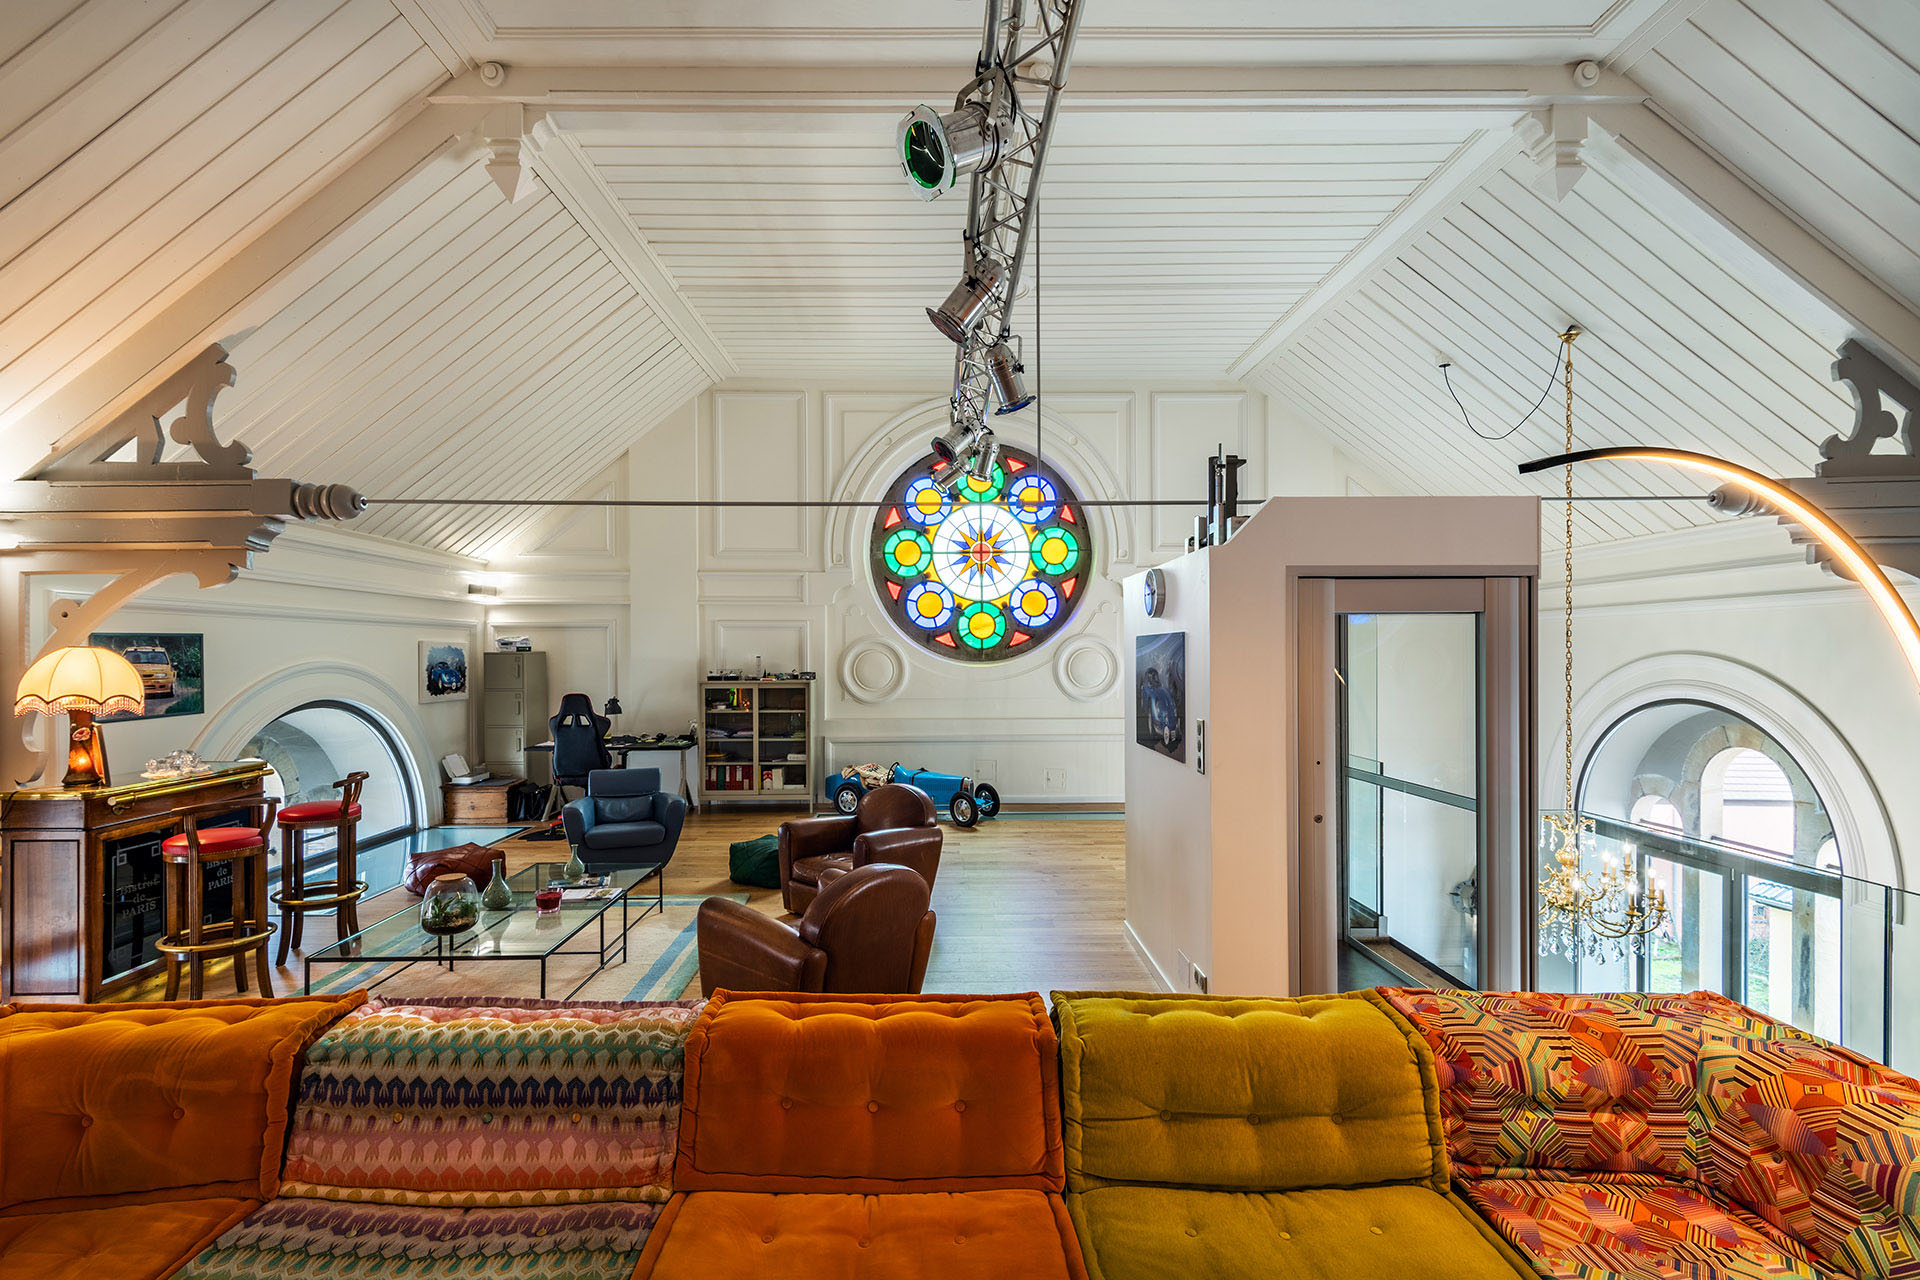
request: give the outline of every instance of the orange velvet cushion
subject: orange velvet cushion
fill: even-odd
[[[1082,1280],[1085,1274],[1073,1229],[1058,1196],[1028,1189],[940,1194],[845,1195],[702,1192],[675,1197],[655,1229],[636,1275],[654,1280],[726,1280],[771,1277],[884,1277],[888,1280]]]
[[[41,1280],[163,1280],[259,1205],[253,1200],[220,1198],[126,1205],[98,1209],[0,1216],[0,1277],[30,1277]]]
[[[0,1209],[25,1205],[32,1211],[90,1207],[89,1198],[145,1196],[172,1199],[226,1195],[271,1197],[277,1189],[295,1064],[304,1047],[328,1025],[363,1001],[362,992],[336,998],[84,1006],[16,1006],[0,1020]]]
[[[1055,1033],[1039,996],[831,996],[745,997],[722,991],[714,996],[686,1043],[684,1100],[675,1169],[675,1188],[753,1191],[921,1192],[1015,1187],[1059,1191],[1064,1186]]]
[[[196,831],[201,849],[206,852],[224,852],[262,845],[259,829],[255,827],[213,827]],[[166,838],[163,842],[163,853],[182,854],[190,847],[187,834],[183,832]]]

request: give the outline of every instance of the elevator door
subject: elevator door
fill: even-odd
[[[1479,935],[1477,902],[1482,860],[1481,619],[1478,612],[1444,613],[1339,613],[1338,629],[1339,835],[1345,886],[1340,985],[1349,989],[1373,985],[1478,986]]]
[[[1516,578],[1347,579],[1301,579],[1297,593],[1300,775],[1298,958],[1303,990],[1349,990],[1378,985],[1466,988],[1524,986],[1530,976],[1531,933],[1524,906],[1532,862],[1531,671],[1531,584]]]

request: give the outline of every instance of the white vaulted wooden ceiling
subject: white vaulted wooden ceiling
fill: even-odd
[[[216,423],[251,446],[264,473],[349,483],[375,496],[563,497],[701,389],[729,378],[944,390],[953,350],[922,317],[958,274],[961,199],[923,204],[906,191],[891,156],[895,120],[909,105],[950,101],[978,49],[980,4],[957,0],[0,0],[0,467],[11,477],[209,340],[226,340],[240,380],[217,404]],[[1441,357],[1482,431],[1507,429],[1539,396],[1559,326],[1580,322],[1581,445],[1661,442],[1701,448],[1781,474],[1803,474],[1850,409],[1826,372],[1835,345],[1861,331],[1842,303],[1774,266],[1625,163],[1593,165],[1563,200],[1544,195],[1512,126],[1521,112],[1467,91],[1503,64],[1549,73],[1592,57],[1765,196],[1765,208],[1912,314],[1920,305],[1920,33],[1909,0],[1375,0],[1221,0],[1200,12],[1143,0],[1090,0],[1042,200],[1038,269],[1015,312],[1030,358],[1050,385],[1250,383],[1401,492],[1544,492],[1512,467],[1560,445],[1555,403],[1505,440],[1475,439],[1438,378]],[[489,58],[508,64],[508,83],[636,89],[617,110],[557,93],[529,143],[530,191],[510,204],[486,174],[481,109],[462,94]],[[484,557],[525,522],[462,509],[384,508],[358,521],[361,530]],[[1697,506],[1597,503],[1581,513],[1585,540],[1658,532],[1708,518]],[[1682,492],[1662,475],[1595,470],[1594,492]],[[1439,85],[1458,66],[1462,100],[1394,101],[1396,83]]]

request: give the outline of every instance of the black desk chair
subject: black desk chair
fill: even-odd
[[[591,699],[583,693],[570,693],[563,696],[558,712],[549,719],[550,734],[554,745],[552,767],[554,787],[561,788],[560,797],[564,801],[564,787],[571,786],[585,791],[590,772],[612,768],[612,759],[606,744],[606,734],[612,722],[595,711]]]

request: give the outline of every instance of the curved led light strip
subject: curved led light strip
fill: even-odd
[[[1811,533],[1850,571],[1855,581],[1867,592],[1889,628],[1920,685],[1920,623],[1879,564],[1823,511],[1783,484],[1754,471],[1708,455],[1662,448],[1617,447],[1586,450],[1532,461],[1518,467],[1522,475],[1590,461],[1653,461],[1680,466],[1744,488]]]

